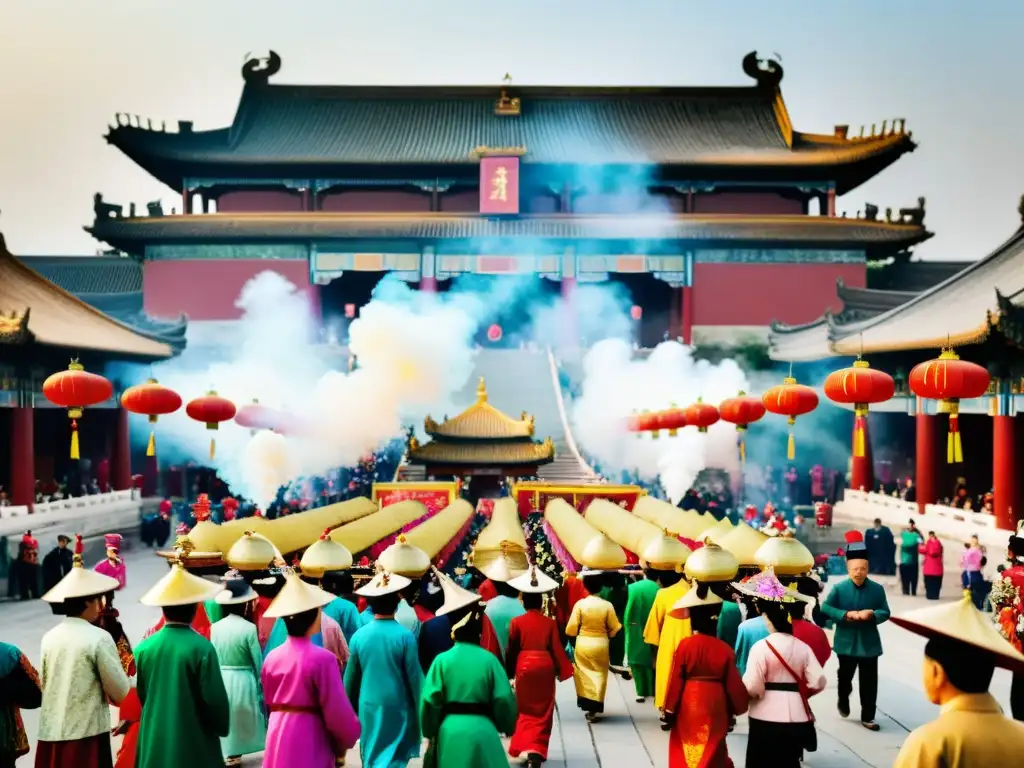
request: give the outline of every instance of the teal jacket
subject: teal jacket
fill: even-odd
[[[881,656],[883,652],[877,626],[891,618],[884,587],[869,579],[859,588],[850,579],[837,582],[821,605],[821,611],[836,624],[833,645],[836,655],[863,658],[872,658]],[[845,617],[848,611],[872,610],[874,617],[872,621],[848,621]]]

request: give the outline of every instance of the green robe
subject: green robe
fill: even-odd
[[[424,761],[424,768],[436,766],[458,766],[462,768],[507,768],[509,763],[498,732],[511,735],[515,729],[517,716],[516,698],[510,687],[506,673],[495,656],[477,645],[459,642],[434,660],[425,679],[420,704],[420,718],[423,734],[431,743]],[[477,705],[489,712],[490,717],[474,714],[444,714],[445,703]]]
[[[850,578],[835,584],[821,605],[821,611],[836,624],[832,648],[838,656],[847,656],[859,658],[875,658],[882,655],[882,647],[877,625],[888,620],[890,615],[885,588],[868,578],[860,588]],[[872,610],[873,618],[867,621],[847,621],[845,617],[848,611]]]
[[[485,612],[493,627],[498,643],[503,660],[504,660],[510,633],[511,620],[527,613],[518,599],[500,595],[487,602]]]
[[[221,605],[212,600],[204,602],[203,607],[211,625],[212,625],[220,621],[225,615]]]
[[[654,667],[654,655],[651,647],[644,640],[644,631],[659,588],[658,582],[647,579],[629,584],[623,619],[625,643],[625,655],[631,668],[644,667]]]
[[[717,625],[717,638],[728,644],[731,648],[735,648],[736,644],[739,627],[743,620],[742,613],[738,604],[730,601],[724,601],[722,606]]]
[[[142,708],[135,768],[222,768],[224,763],[220,739],[229,734],[229,704],[216,651],[211,643],[186,625],[166,624],[162,629],[145,640],[135,650],[137,673],[137,692]]]
[[[224,757],[245,755],[264,751],[267,729],[267,720],[264,709],[261,676],[263,656],[259,644],[256,625],[237,615],[227,615],[211,628],[211,640],[219,660],[230,709],[230,730],[227,737],[220,740]]]
[[[628,589],[624,585],[620,586],[608,586],[600,590],[598,596],[611,603],[615,611],[616,617],[623,621],[628,603]],[[620,632],[609,640],[609,653],[610,665],[614,667],[622,667],[626,653],[626,633]]]

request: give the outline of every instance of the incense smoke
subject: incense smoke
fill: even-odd
[[[671,437],[666,434],[655,440],[648,433],[640,437],[626,431],[626,421],[633,412],[662,410],[673,405],[685,408],[701,397],[708,403],[715,405],[749,386],[747,377],[734,360],[725,360],[716,365],[694,359],[691,349],[673,341],[662,343],[645,358],[634,359],[630,345],[620,340],[606,340],[595,345],[585,357],[582,392],[572,408],[573,433],[582,450],[597,461],[605,473],[626,471],[638,472],[645,481],[658,478],[669,497],[676,503],[692,485],[700,471],[710,466],[732,472],[739,469],[735,426],[722,422],[713,425],[705,435],[688,428]]]

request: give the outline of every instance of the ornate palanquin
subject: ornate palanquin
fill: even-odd
[[[638,486],[597,484],[591,485],[555,485],[539,481],[528,481],[513,484],[510,489],[510,495],[515,499],[521,518],[536,512],[543,513],[549,501],[555,498],[563,499],[582,513],[592,500],[599,498],[609,500],[631,511],[636,500],[647,493],[644,489]]]

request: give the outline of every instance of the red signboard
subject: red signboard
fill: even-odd
[[[480,212],[486,214],[519,214],[519,157],[483,157],[480,163]]]
[[[616,503],[626,509],[631,511],[637,499],[644,494],[644,490],[636,486],[610,485],[559,486],[548,485],[541,482],[524,482],[514,484],[511,490],[512,496],[516,501],[520,516],[524,518],[535,512],[543,513],[548,502],[555,498],[562,498],[582,513],[593,499],[600,498]]]
[[[372,491],[372,499],[382,507],[408,500],[414,500],[423,503],[429,513],[435,513],[443,509],[457,497],[459,487],[453,482],[436,482],[414,483],[396,482],[398,483],[374,483]]]

